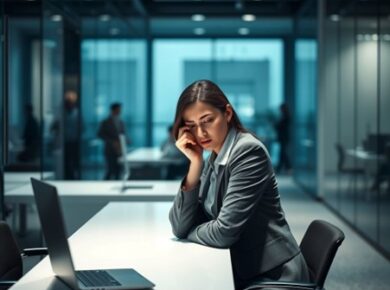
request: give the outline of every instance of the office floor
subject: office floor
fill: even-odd
[[[328,277],[326,285],[326,289],[339,290],[358,289],[371,290],[389,289],[390,281],[390,262],[388,261],[369,245],[322,204],[315,201],[299,189],[291,179],[290,177],[280,176],[278,179],[282,203],[284,209],[292,230],[297,240],[300,241],[310,221],[316,219],[324,219],[336,225],[342,229],[346,235],[346,239],[339,250]],[[27,232],[26,236],[19,238],[20,247],[29,247],[38,245],[40,238],[36,214],[34,209],[28,209],[30,229]],[[32,259],[27,261],[26,266],[26,270],[32,267],[37,260]]]

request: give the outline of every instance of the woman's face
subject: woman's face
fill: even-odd
[[[187,108],[183,113],[183,117],[185,124],[196,139],[197,143],[205,150],[213,151],[218,154],[223,144],[229,129],[229,123],[232,117],[232,109],[230,105],[226,105],[226,109],[224,113],[210,105],[200,101],[198,101]]]

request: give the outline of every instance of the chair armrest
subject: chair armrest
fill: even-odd
[[[250,286],[244,289],[247,290],[251,290],[267,288],[277,288],[282,289],[286,288],[291,289],[316,289],[316,284],[312,283],[289,282],[276,281],[269,281],[265,282],[259,282],[259,284]]]
[[[22,253],[20,254],[24,257],[25,256],[38,256],[47,255],[48,253],[48,251],[46,247],[41,247],[37,248],[29,248],[23,249]]]
[[[13,286],[16,282],[17,281],[9,280],[0,280],[0,289],[3,289],[3,287],[8,287],[6,288],[5,288],[6,290],[9,287]]]

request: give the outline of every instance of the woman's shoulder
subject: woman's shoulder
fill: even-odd
[[[238,132],[237,137],[234,148],[232,153],[242,153],[255,151],[253,152],[259,152],[268,154],[267,150],[265,146],[257,137],[252,134],[248,132]]]

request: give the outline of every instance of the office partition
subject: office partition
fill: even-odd
[[[386,0],[352,2],[348,7],[339,1],[326,1],[326,9],[324,13],[324,36],[326,40],[322,48],[325,55],[324,78],[324,105],[321,109],[327,117],[323,127],[324,131],[324,191],[322,195],[326,203],[364,236],[378,249],[387,256],[389,255],[389,210],[390,170],[387,152],[389,147],[390,121],[388,112],[390,111],[389,63],[390,47],[390,8]]]

